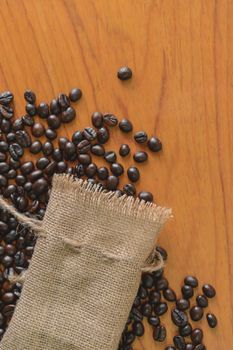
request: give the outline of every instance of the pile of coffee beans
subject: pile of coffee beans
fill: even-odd
[[[132,306],[119,346],[118,350],[133,350],[132,344],[136,338],[144,335],[144,326],[143,321],[147,320],[148,324],[153,328],[153,337],[155,342],[165,342],[167,338],[167,331],[165,326],[162,322],[162,316],[171,308],[171,321],[177,328],[177,332],[173,338],[173,344],[165,347],[165,350],[207,350],[203,342],[204,335],[202,330],[196,326],[196,322],[202,319],[204,313],[204,309],[208,307],[209,299],[213,298],[216,293],[214,287],[209,284],[202,285],[202,294],[197,294],[196,299],[196,304],[191,307],[190,303],[195,291],[198,287],[198,281],[196,277],[192,276],[185,277],[181,291],[181,296],[178,298],[176,293],[170,286],[168,281],[164,275],[164,269],[159,270],[151,273],[143,273],[137,295]],[[214,328],[217,326],[217,317],[212,313],[207,313],[206,317],[209,327]],[[161,247],[156,247],[165,261],[167,258],[167,252]],[[170,308],[167,303],[171,304]]]

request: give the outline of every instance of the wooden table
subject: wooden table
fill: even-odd
[[[215,300],[211,300],[209,309],[218,315],[219,327],[215,330],[209,329],[205,319],[199,323],[205,331],[205,343],[210,350],[230,350],[233,346],[232,324],[233,288],[233,232],[232,213],[233,209],[232,190],[233,176],[233,57],[233,1],[190,0],[65,0],[2,0],[0,6],[0,89],[11,89],[16,97],[16,107],[19,114],[24,113],[23,91],[29,87],[37,92],[38,99],[47,101],[62,91],[67,91],[74,86],[82,87],[84,95],[77,107],[78,115],[76,122],[64,127],[62,133],[70,136],[74,130],[90,125],[90,114],[96,110],[114,112],[119,118],[126,117],[133,121],[135,130],[145,130],[151,135],[158,135],[163,141],[164,149],[161,154],[150,154],[148,164],[140,166],[142,176],[137,188],[153,191],[156,202],[173,208],[174,217],[162,233],[158,243],[169,251],[166,273],[171,285],[180,295],[180,287],[186,273],[198,276],[200,283],[209,282],[216,286],[217,296]],[[134,350],[164,349],[164,345],[153,342],[150,328],[146,325],[146,335],[135,343]],[[131,140],[133,138],[114,130],[109,148],[118,148],[121,142],[128,142],[134,151],[139,147]],[[117,68],[128,64],[133,70],[133,80],[121,83],[116,77]],[[164,320],[168,328],[168,339],[170,343],[175,330],[168,317]],[[134,164],[131,157],[124,165]]]

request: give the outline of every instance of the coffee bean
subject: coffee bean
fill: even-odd
[[[43,174],[42,170],[36,170],[32,171],[29,175],[28,178],[31,182],[35,182],[35,181],[43,176]]]
[[[155,327],[159,325],[160,325],[160,318],[157,316],[151,316],[149,317],[148,318],[148,323],[153,326]]]
[[[188,324],[188,318],[186,314],[182,311],[176,308],[171,311],[171,318],[174,324],[179,327],[183,327]]]
[[[104,144],[109,140],[109,132],[107,128],[105,127],[101,127],[97,132],[97,138],[99,143]]]
[[[16,161],[17,161],[23,156],[24,152],[23,148],[17,143],[12,143],[9,147],[9,152],[11,157]]]
[[[9,143],[15,142],[16,139],[15,134],[14,132],[11,132],[7,134],[6,137],[6,142]]]
[[[61,117],[61,121],[64,123],[68,123],[75,119],[76,115],[76,112],[73,107],[68,107],[64,112],[63,110]]]
[[[185,349],[186,350],[194,350],[194,345],[191,343],[187,343]]]
[[[155,304],[154,309],[155,314],[158,316],[160,316],[166,313],[168,309],[167,303],[165,302],[160,302],[159,304]]]
[[[50,113],[53,114],[58,115],[61,111],[60,106],[57,99],[53,99],[52,101],[51,99],[50,106]]]
[[[112,163],[110,167],[111,171],[113,174],[113,175],[117,176],[121,176],[124,172],[124,169],[122,165],[118,163]]]
[[[206,350],[206,349],[205,345],[201,344],[199,344],[195,346],[194,350]]]
[[[163,278],[158,279],[156,283],[156,290],[158,291],[167,289],[169,284],[167,279],[165,277],[161,277]]]
[[[5,267],[9,267],[12,266],[13,262],[13,258],[11,256],[5,255],[2,259],[1,261],[2,263]]]
[[[118,177],[114,176],[115,175],[110,175],[107,179],[106,183],[106,187],[107,189],[113,191],[114,189],[115,191],[119,183],[119,181]]]
[[[52,155],[52,159],[57,162],[59,162],[63,160],[63,156],[62,151],[58,148],[57,148],[53,150]]]
[[[83,177],[85,173],[84,168],[85,167],[81,164],[77,164],[79,165],[76,165],[75,170],[75,172],[78,178],[79,178]]]
[[[7,178],[3,175],[0,175],[0,187],[6,187],[8,183],[8,182]]]
[[[24,128],[24,124],[22,118],[17,118],[19,119],[15,119],[12,125],[12,127],[13,131],[17,131],[25,129]]]
[[[34,121],[35,122],[33,117],[27,114],[28,115],[24,115],[22,118],[22,121],[24,126],[30,126],[30,127],[34,125]]]
[[[182,336],[178,335],[179,336],[174,336],[173,339],[174,344],[177,349],[180,350],[185,350],[186,345],[185,342],[184,338]]]
[[[57,164],[55,161],[51,161],[45,168],[44,170],[44,174],[45,174],[50,177],[51,176],[56,172]]]
[[[215,315],[211,313],[208,313],[206,316],[208,324],[211,328],[215,328],[216,327],[218,322],[217,323],[217,319]]]
[[[63,151],[64,151],[66,143],[69,141],[68,138],[64,137],[60,137],[58,140],[58,145],[60,150]],[[74,144],[73,140],[73,136],[72,139],[72,141]]]
[[[154,328],[153,335],[154,340],[160,342],[161,342],[165,341],[166,337],[166,328],[164,326],[160,325],[158,325],[158,326]]]
[[[87,177],[89,178],[93,178],[95,175],[97,171],[97,166],[95,165],[97,164],[91,163],[86,167],[85,172]]]
[[[175,347],[171,346],[169,346],[164,349],[166,350],[176,350]]]
[[[44,126],[40,123],[36,122],[38,123],[35,123],[32,127],[31,132],[32,130],[32,135],[36,137],[40,137],[44,135],[45,131],[45,130]]]
[[[56,115],[52,115],[54,114],[50,115],[49,115],[47,119],[47,122],[50,128],[52,129],[56,129],[60,127],[61,123],[61,122],[60,118]]]
[[[16,170],[20,167],[20,161],[14,160],[11,156],[9,159],[9,163],[8,161],[10,167]]]
[[[41,102],[37,108],[37,112],[40,118],[45,119],[49,116],[49,107],[47,103],[43,102]]]
[[[7,106],[0,106],[0,115],[1,117],[6,119],[8,120],[12,118],[14,114],[13,109],[11,107]]]
[[[48,164],[50,163],[49,159],[48,159],[44,157],[40,158],[39,158],[36,163],[36,167],[40,170],[41,170],[45,169]]]
[[[25,183],[23,189],[24,187],[24,191],[26,192],[30,192],[32,189],[32,183],[29,181]]]
[[[4,248],[5,253],[10,256],[14,256],[14,255],[16,251],[16,250],[15,246],[11,244],[7,244]]]
[[[198,285],[198,281],[196,277],[192,276],[187,276],[186,278],[185,276],[184,282],[185,284],[191,286],[192,288],[196,288]]]
[[[9,91],[5,91],[1,93],[0,94],[0,103],[1,105],[5,105],[5,106],[9,104],[13,101],[14,95]]]
[[[192,287],[188,285],[183,285],[185,286],[182,286],[181,290],[182,294],[185,299],[189,299],[193,297],[194,293],[194,292]]]
[[[9,147],[7,143],[8,142],[2,141],[0,141],[0,152],[3,152],[4,153],[8,151]]]
[[[121,80],[127,80],[131,78],[132,76],[132,71],[129,67],[125,66],[123,67],[122,67],[118,70],[117,75],[117,77]]]
[[[124,193],[129,196],[134,196],[136,193],[136,189],[134,185],[134,184],[129,183],[125,185],[124,184],[123,191]]]
[[[179,328],[179,333],[182,337],[186,337],[191,335],[190,334],[192,333],[192,327],[190,323],[188,323],[188,324],[184,326]]]
[[[166,300],[172,302],[176,301],[176,295],[173,289],[169,288],[168,288],[164,290],[163,291],[163,295]]]
[[[123,157],[127,156],[130,152],[130,148],[127,144],[123,144],[120,146],[119,153],[122,157]]]
[[[5,222],[1,221],[0,222],[0,234],[3,235],[7,234],[9,232],[9,228],[7,224]]]
[[[148,143],[147,144],[149,149],[154,152],[158,152],[162,149],[162,145],[161,141],[157,138],[155,137],[151,137],[148,141]]]
[[[61,161],[60,160],[57,164],[57,168],[56,172],[59,173],[63,173],[65,172],[67,168],[67,164],[65,162]]]
[[[115,152],[113,151],[109,151],[105,153],[104,158],[108,163],[113,163],[115,162],[117,157]]]
[[[141,144],[146,142],[148,138],[147,134],[145,133],[147,132],[142,131],[138,131],[140,132],[135,133],[134,138],[137,143]]]
[[[58,98],[58,102],[61,108],[61,109],[65,110],[66,109],[70,106],[70,104],[68,96],[63,93],[59,94]]]
[[[127,174],[130,181],[134,182],[138,181],[139,177],[140,179],[140,174],[138,168],[134,167],[129,167],[127,171]]]
[[[13,304],[8,305],[4,306],[3,310],[2,308],[2,313],[4,317],[9,318],[11,318],[13,314],[15,309],[15,305]]]
[[[190,301],[187,299],[185,299],[181,298],[176,301],[176,306],[179,310],[183,311],[189,309],[190,305]]]
[[[9,185],[5,190],[3,194],[5,198],[9,198],[11,194],[15,193],[17,189],[18,188],[14,185]],[[7,185],[7,181],[5,178],[6,184],[2,184],[2,176],[4,179],[4,176],[2,175],[0,175],[0,186],[5,186]]]
[[[7,158],[6,154],[1,152],[0,153],[0,162],[4,162]]]
[[[135,335],[131,332],[126,332],[125,335],[125,345],[129,345],[132,344],[135,339]]]
[[[105,113],[103,116],[103,120],[104,124],[110,127],[113,127],[117,125],[118,124],[118,120],[116,116],[112,114],[108,113]]]
[[[80,100],[82,96],[82,92],[81,89],[77,88],[73,88],[69,93],[69,97],[70,101],[75,102],[79,100],[79,98]]]
[[[100,180],[106,180],[108,178],[109,174],[108,169],[105,167],[101,167],[97,169],[97,175]]]
[[[99,144],[96,144],[91,147],[91,152],[96,155],[99,156],[104,156],[105,152],[105,150],[103,146]]]
[[[154,280],[153,279],[153,278],[150,273],[143,273],[141,279],[141,281],[143,285],[145,288],[149,288],[149,289],[153,287]]]
[[[34,165],[33,162],[29,161],[24,163],[23,163],[20,168],[20,170],[23,175],[27,175],[31,173],[34,169]]]
[[[37,141],[34,141],[31,145],[29,149],[32,154],[38,154],[42,149],[42,144],[39,140],[35,140]]]
[[[203,292],[204,293],[206,297],[211,298],[213,298],[216,294],[216,292],[213,286],[209,284],[204,284],[202,288]]]
[[[17,185],[19,186],[23,186],[26,182],[27,180],[25,176],[21,175],[17,175],[15,180]]]
[[[144,200],[146,202],[152,202],[153,200],[153,196],[151,192],[150,192],[143,191],[139,192],[138,196],[140,200]]]
[[[96,139],[97,135],[96,131],[92,128],[90,127],[86,127],[85,129],[84,127],[83,134],[84,138],[88,140],[88,141],[92,141]]]
[[[45,156],[50,156],[52,153],[54,149],[53,145],[50,141],[46,141],[42,146],[42,151]]]
[[[57,134],[56,130],[48,128],[48,129],[45,130],[45,135],[47,139],[51,140],[55,140],[57,138]]]
[[[91,156],[88,154],[78,154],[78,159],[79,163],[84,164],[82,165],[87,165],[91,163]]]
[[[161,299],[161,295],[160,292],[158,292],[154,290],[152,290],[149,294],[149,300],[150,304],[157,304],[159,303]]]
[[[119,124],[119,126],[120,130],[127,133],[132,131],[133,129],[132,123],[127,119],[122,119]]]
[[[101,113],[97,111],[98,112],[94,112],[92,115],[92,121],[93,127],[94,125],[97,129],[98,128],[102,127],[103,123],[103,117],[102,113]]]
[[[198,295],[196,298],[197,305],[203,308],[207,307],[208,305],[208,300],[205,295]]]
[[[195,329],[193,329],[191,335],[191,339],[194,345],[197,345],[202,343],[203,337],[203,331],[201,329],[197,328]]]
[[[25,109],[26,113],[28,113],[31,117],[35,116],[37,112],[36,107],[34,104],[27,103]]]
[[[144,333],[144,326],[142,322],[134,322],[132,326],[132,331],[135,336],[141,337]]]
[[[148,156],[146,152],[142,151],[137,151],[133,156],[134,160],[139,163],[145,162],[148,158]]]
[[[9,168],[9,167],[8,163],[4,162],[1,162],[0,165],[0,174],[4,174],[4,173],[8,172]]]
[[[162,257],[164,261],[166,261],[168,256],[167,252],[164,248],[160,246],[156,246],[156,250]]]
[[[4,118],[1,122],[1,131],[4,133],[6,133],[10,132],[11,128],[11,124],[9,120],[5,119]]]
[[[203,316],[203,309],[201,307],[197,306],[193,306],[190,311],[190,316],[193,321],[199,321]]]
[[[88,140],[84,140],[80,142],[79,142],[77,146],[77,152],[80,154],[84,154],[89,152],[91,148],[91,144]]]
[[[6,175],[7,178],[10,179],[14,179],[16,176],[17,175],[16,170],[12,169],[10,169]]]
[[[35,104],[36,100],[36,96],[34,92],[31,90],[26,90],[24,93],[24,97],[27,102],[33,104]]]

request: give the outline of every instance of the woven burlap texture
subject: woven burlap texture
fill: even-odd
[[[170,210],[124,196],[119,198],[112,193],[101,191],[99,187],[65,175],[54,175],[52,191],[42,227],[45,233],[38,238],[33,257],[27,272],[22,294],[8,329],[0,345],[0,350],[117,350],[119,340],[139,285],[142,267],[151,250],[160,229],[171,214]]]

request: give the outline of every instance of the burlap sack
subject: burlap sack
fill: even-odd
[[[117,350],[119,340],[138,288],[142,267],[155,242],[156,238],[161,227],[170,215],[170,210],[124,196],[119,198],[112,193],[106,193],[100,190],[98,186],[93,186],[81,180],[76,181],[65,175],[58,175],[54,177],[51,196],[39,235],[35,250],[26,278],[21,297],[8,329],[0,345],[0,350]]]

